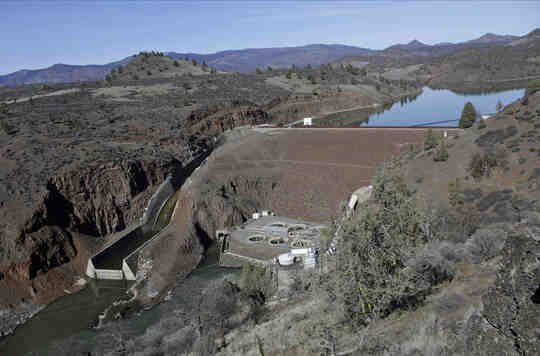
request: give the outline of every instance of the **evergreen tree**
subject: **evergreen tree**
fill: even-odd
[[[288,79],[292,79],[292,70],[289,70],[286,74],[286,78]]]
[[[429,150],[437,146],[438,141],[434,134],[433,133],[432,129],[428,129],[425,133],[424,138],[424,150]]]
[[[448,149],[447,151],[446,145],[444,139],[442,139],[438,147],[437,151],[433,158],[434,161],[439,162],[439,161],[443,162],[448,160],[449,156]]]
[[[459,122],[459,127],[462,128],[467,128],[471,127],[474,123],[477,115],[474,107],[471,102],[467,102],[463,108]]]

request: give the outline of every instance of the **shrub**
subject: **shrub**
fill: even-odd
[[[433,158],[434,161],[439,162],[443,162],[448,160],[449,156],[448,149],[447,151],[446,145],[444,139],[440,141],[440,143],[436,152]]]
[[[476,119],[477,114],[475,109],[472,103],[468,102],[464,105],[459,122],[459,127],[462,128],[468,128],[472,126]]]
[[[175,67],[179,67],[179,62],[176,60],[174,60],[173,64]]]
[[[439,284],[444,281],[452,279],[456,272],[455,265],[455,260],[459,259],[459,256],[452,250],[456,247],[445,249],[446,256],[443,256],[437,245],[426,247],[422,253],[415,257],[409,264],[411,271],[411,277],[418,289],[428,289],[435,285]],[[438,245],[442,247],[447,245]]]
[[[424,150],[429,150],[437,146],[438,142],[438,141],[437,137],[433,134],[433,130],[431,129],[429,129],[425,132],[424,137]]]
[[[286,74],[286,78],[288,79],[292,79],[292,72],[290,69]]]
[[[455,181],[450,181],[448,184],[448,197],[450,206],[454,207],[455,208],[463,206],[465,199],[463,192],[461,190],[461,186],[459,178],[456,178]]]
[[[263,302],[273,293],[273,272],[269,269],[262,267],[249,264],[243,264],[239,285],[245,295]]]
[[[498,167],[505,168],[508,163],[506,159],[507,154],[504,149],[499,149],[495,152],[491,150],[481,153],[478,152],[473,155],[469,164],[469,170],[472,177],[478,180],[485,176],[489,177],[493,168]]]
[[[472,258],[472,262],[479,263],[496,256],[503,247],[506,239],[506,231],[499,229],[486,229],[477,230],[466,243],[466,247]]]
[[[477,126],[478,129],[480,130],[486,128],[487,126],[485,122],[485,120],[483,120],[479,122]]]
[[[539,91],[540,91],[540,80],[535,80],[530,82],[529,82],[526,89],[525,96],[529,96],[534,94]]]
[[[417,206],[414,197],[405,184],[403,178],[381,168],[375,177],[373,194],[376,205],[376,209],[362,209],[354,219],[342,224],[342,238],[337,247],[336,254],[336,269],[328,280],[323,281],[322,286],[329,299],[343,311],[346,319],[360,325],[369,323],[373,318],[385,317],[397,309],[416,307],[423,299],[433,283],[437,283],[451,273],[451,266],[445,266],[437,260],[429,261],[422,266],[428,266],[421,271],[420,262],[416,265],[410,265],[410,258],[420,251],[425,244],[437,234],[435,214],[431,214]],[[423,273],[428,273],[424,278]]]

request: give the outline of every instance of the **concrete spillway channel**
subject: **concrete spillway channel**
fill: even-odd
[[[178,202],[173,200],[177,190],[183,183],[187,177],[201,165],[213,150],[209,149],[186,166],[180,182],[178,177],[169,176],[158,188],[149,201],[139,224],[130,230],[122,237],[111,243],[89,259],[86,272],[87,276],[95,279],[136,280],[139,253],[151,242],[159,238],[161,233],[170,224],[178,206]],[[170,204],[174,202],[174,207]]]
[[[127,234],[103,248],[102,250],[90,258],[87,267],[86,273],[89,277],[97,279],[135,280],[137,271],[137,260],[138,252],[146,246],[151,241],[159,237],[160,233],[155,228],[161,213],[169,214],[169,211],[164,211],[167,204],[174,197],[175,191],[171,177],[168,177],[160,186],[151,198],[140,222],[136,227],[127,232]],[[174,200],[174,208],[171,215],[167,219],[167,225],[172,218],[176,209],[178,203]]]

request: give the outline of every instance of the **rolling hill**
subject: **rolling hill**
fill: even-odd
[[[209,54],[165,52],[166,55],[175,59],[182,58],[194,59],[198,62],[206,62],[209,66],[222,70],[229,71],[248,72],[253,71],[257,68],[265,68],[269,66],[276,68],[288,67],[294,64],[298,66],[305,66],[309,63],[313,66],[333,62],[345,57],[350,58],[358,57],[362,59],[380,57],[390,58],[439,56],[452,53],[466,49],[487,46],[502,46],[526,41],[527,36],[496,35],[490,32],[478,38],[460,43],[441,43],[430,45],[414,40],[406,44],[397,44],[382,50],[376,50],[339,44],[312,44],[304,46],[265,48],[252,48],[236,50],[227,50]],[[36,70],[22,70],[5,75],[0,75],[0,85],[15,85],[47,82],[52,83],[100,80],[112,69],[128,63],[132,56],[128,56],[122,60],[101,65],[80,65],[56,64],[50,67]]]

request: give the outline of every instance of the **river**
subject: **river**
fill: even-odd
[[[375,112],[371,109],[365,109],[335,113],[314,121],[317,126],[409,126],[425,125],[440,126],[457,126],[462,109],[467,101],[471,102],[480,116],[496,112],[496,107],[498,100],[505,106],[524,95],[525,89],[518,89],[478,94],[459,94],[447,89],[437,90],[424,86],[422,94],[402,98],[393,104],[381,107]]]
[[[215,250],[211,250],[204,262],[185,280],[179,280],[173,290],[169,301],[125,320],[110,323],[102,329],[98,330],[91,328],[100,313],[115,300],[126,295],[127,283],[123,281],[91,281],[87,287],[80,292],[62,297],[49,305],[30,320],[15,330],[13,334],[0,341],[0,355],[59,355],[68,350],[66,354],[73,354],[92,351],[104,334],[122,330],[122,334],[133,336],[141,335],[164,316],[183,304],[186,298],[193,298],[193,290],[225,277],[235,279],[239,271],[217,267]],[[378,113],[367,110],[351,111],[333,114],[315,121],[315,125],[350,126],[407,126],[427,124],[450,126],[457,126],[457,120],[465,103],[470,100],[476,108],[479,114],[493,113],[499,100],[505,105],[524,95],[524,89],[511,90],[493,93],[464,95],[455,93],[449,90],[434,90],[426,87],[421,94],[414,97],[404,98]]]
[[[0,355],[18,356],[27,355],[76,355],[96,352],[101,340],[110,340],[110,334],[116,332],[124,337],[136,337],[142,335],[150,328],[156,325],[165,317],[170,316],[172,311],[180,309],[187,299],[197,297],[197,292],[213,282],[226,278],[230,280],[235,280],[239,274],[239,270],[220,267],[217,264],[217,251],[214,245],[208,252],[202,263],[186,279],[180,279],[172,290],[168,301],[159,304],[148,310],[142,311],[123,320],[110,322],[100,329],[92,328],[100,314],[115,300],[126,295],[125,291],[129,285],[124,281],[91,280],[88,286],[79,292],[59,298],[27,322],[15,329],[14,333],[5,338],[0,344]]]

